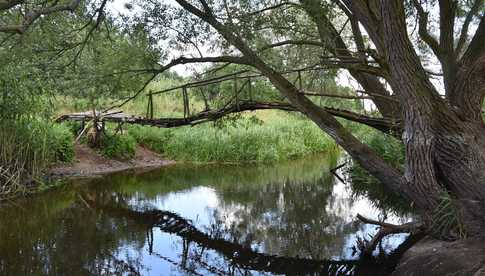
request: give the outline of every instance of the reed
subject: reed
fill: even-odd
[[[42,182],[42,176],[48,166],[54,162],[70,162],[73,158],[74,154],[73,145],[73,138],[68,129],[59,125],[54,125],[34,120],[22,120],[20,121],[4,121],[0,123],[0,199],[8,198],[20,194],[25,194],[37,189]]]
[[[235,120],[228,120],[214,124],[207,124],[191,127],[185,127],[177,129],[161,129],[136,126],[129,128],[129,133],[141,144],[155,151],[163,154],[168,158],[176,160],[198,162],[219,162],[230,163],[261,162],[268,163],[291,159],[336,149],[334,142],[322,132],[319,128],[309,121],[294,115],[281,113],[265,121],[253,116],[240,118]]]

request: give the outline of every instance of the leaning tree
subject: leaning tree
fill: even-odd
[[[481,111],[485,90],[485,24],[483,0],[456,1],[450,0],[303,0],[297,1],[267,0],[263,1],[241,0],[175,0],[178,5],[162,4],[158,1],[141,1],[143,21],[155,36],[166,38],[167,30],[172,31],[186,43],[209,42],[223,54],[216,56],[197,56],[176,58],[158,70],[163,71],[175,65],[188,63],[215,62],[240,64],[252,67],[264,75],[292,106],[312,120],[344,149],[366,170],[391,190],[406,197],[422,215],[428,227],[432,227],[432,218],[445,195],[457,208],[460,220],[469,235],[478,235],[485,226],[485,129]],[[345,69],[358,84],[363,93],[370,97],[380,113],[380,117],[368,119],[387,125],[387,130],[403,141],[406,156],[404,172],[392,167],[370,148],[360,141],[329,112],[312,101],[279,70],[283,56],[267,54],[273,49],[300,49],[305,46],[307,56],[301,60],[303,66],[311,61],[330,69]],[[435,59],[437,66],[429,66]]]

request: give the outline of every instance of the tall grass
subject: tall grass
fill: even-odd
[[[335,144],[319,128],[309,121],[293,115],[277,113],[281,116],[270,119],[268,123],[254,117],[243,117],[233,121],[228,121],[214,125],[209,124],[192,127],[185,127],[177,129],[163,129],[134,126],[129,129],[129,133],[141,144],[174,160],[201,162],[227,162],[231,163],[242,162],[273,162],[301,157],[311,154],[327,151],[336,148]]]
[[[2,199],[19,194],[24,194],[36,188],[42,182],[41,178],[43,173],[49,164],[59,161],[68,162],[72,160],[74,155],[73,144],[73,138],[68,129],[62,126],[50,124],[33,120],[23,120],[19,121],[4,121],[0,123],[0,199]]]

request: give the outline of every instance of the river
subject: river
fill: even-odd
[[[375,253],[376,259],[363,261],[355,247],[358,237],[367,237],[376,232],[376,227],[359,223],[355,217],[357,213],[376,219],[385,218],[388,222],[401,223],[411,220],[411,216],[370,199],[363,193],[354,191],[350,183],[330,173],[330,169],[343,162],[341,157],[320,155],[273,165],[175,165],[148,172],[127,172],[94,179],[78,179],[55,190],[31,198],[15,200],[0,207],[0,275],[268,275],[366,274],[362,271],[372,271],[373,275],[389,273],[387,254],[397,249],[406,239],[406,234],[387,237]],[[345,171],[339,169],[338,173],[345,179]]]

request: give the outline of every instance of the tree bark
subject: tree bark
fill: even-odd
[[[464,120],[458,116],[456,112],[440,98],[437,92],[431,84],[405,32],[400,30],[407,30],[404,18],[404,8],[401,2],[382,0],[382,14],[384,22],[385,42],[388,49],[388,62],[390,66],[391,76],[395,79],[405,111],[404,120],[405,128],[403,139],[406,149],[406,160],[405,177],[411,188],[416,195],[416,204],[423,210],[430,215],[434,212],[442,197],[445,193],[455,199],[461,214],[461,219],[470,234],[474,235],[479,234],[485,225],[485,220],[483,216],[485,195],[483,184],[485,180],[485,129],[482,122]],[[483,89],[474,85],[477,90]],[[477,83],[473,80],[472,85]]]

